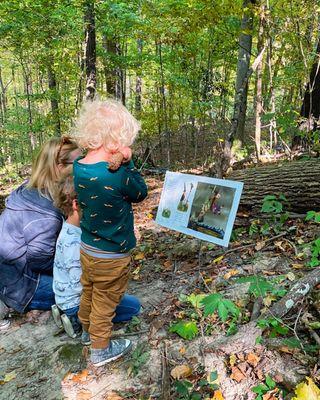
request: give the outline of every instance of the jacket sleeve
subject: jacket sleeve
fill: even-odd
[[[144,180],[137,169],[135,168],[132,159],[129,164],[125,168],[122,179],[121,192],[126,198],[129,202],[137,203],[143,201],[147,196],[147,186]]]
[[[27,246],[27,252],[26,256],[27,262],[30,267],[34,272],[52,275],[53,269],[53,264],[57,237],[60,231],[62,222],[57,218],[48,216],[33,220],[24,228],[24,235]]]

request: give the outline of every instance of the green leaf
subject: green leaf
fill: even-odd
[[[237,333],[238,329],[237,325],[233,322],[231,322],[228,329],[227,330],[226,335],[228,336],[235,335],[233,334]]]
[[[276,386],[276,382],[268,375],[267,375],[265,380],[266,384],[270,389],[274,389]]]
[[[198,328],[195,322],[191,321],[181,321],[177,323],[172,325],[169,329],[169,331],[173,333],[177,333],[180,336],[185,339],[190,340],[197,336],[198,332]]]
[[[218,375],[217,371],[212,371],[210,374],[209,380],[210,378],[210,383],[214,382],[218,377]]]
[[[264,384],[260,384],[256,386],[251,389],[254,393],[260,394],[264,394],[264,393],[268,392],[269,388]]]
[[[209,315],[213,314],[218,308],[218,306],[222,298],[223,297],[219,294],[217,293],[206,296],[201,302],[204,304],[204,316],[206,317]]]
[[[204,305],[204,315],[205,317],[212,314],[217,311],[219,316],[224,323],[227,320],[230,314],[236,317],[238,316],[240,312],[238,308],[231,300],[223,298],[220,294],[217,293],[206,296],[202,301]]]
[[[197,295],[192,293],[191,295],[187,296],[187,301],[195,308],[199,308],[203,307],[202,301],[203,299],[206,295],[204,294],[199,294]]]
[[[177,392],[178,393],[184,396],[188,396],[189,394],[190,389],[193,387],[192,383],[188,381],[175,381],[174,384],[175,384],[175,388]]]

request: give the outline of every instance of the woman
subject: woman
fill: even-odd
[[[62,214],[53,204],[52,198],[55,185],[62,173],[72,168],[73,162],[81,153],[76,144],[69,137],[52,138],[44,145],[34,163],[30,181],[23,184],[6,199],[6,207],[0,217],[0,329],[6,328],[10,323],[3,319],[9,307],[19,312],[23,312],[34,309],[43,310],[49,310],[54,302],[54,296],[52,286],[52,275],[56,241],[62,225]]]

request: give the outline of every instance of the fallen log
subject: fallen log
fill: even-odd
[[[244,188],[240,203],[240,208],[245,209],[260,209],[262,205],[265,195],[278,195],[283,194],[287,198],[288,202],[285,206],[286,210],[298,212],[305,212],[311,210],[320,211],[320,159],[315,159],[299,161],[283,162],[266,166],[261,166],[244,170],[231,172],[227,179],[244,182]]]

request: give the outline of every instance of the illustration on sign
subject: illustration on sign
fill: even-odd
[[[228,246],[243,186],[243,183],[232,181],[206,177],[172,172],[168,171],[166,175],[156,219],[157,224],[173,229],[222,246]]]

